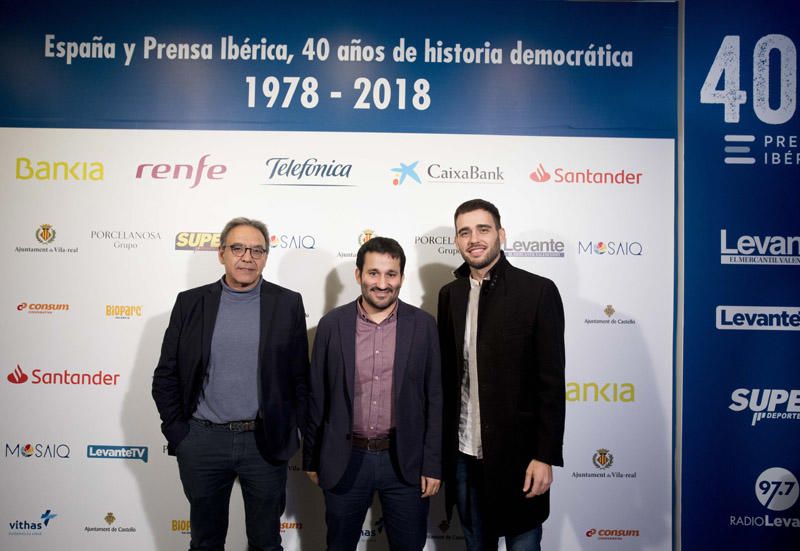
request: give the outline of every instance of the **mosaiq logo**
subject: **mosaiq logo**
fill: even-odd
[[[640,185],[643,176],[643,172],[638,172],[627,169],[598,170],[593,168],[557,167],[551,172],[540,162],[537,167],[529,174],[529,178],[536,183],[544,184],[550,182],[557,184],[594,185]]]
[[[137,166],[135,178],[140,181],[144,179],[152,181],[165,180],[180,181],[190,184],[188,189],[193,189],[206,180],[222,180],[227,171],[227,166],[222,164],[211,164],[207,162],[211,154],[203,154],[197,162],[192,164],[152,163],[145,163]]]
[[[720,255],[721,264],[787,265],[800,266],[800,236],[751,235],[729,236],[725,228],[720,230]]]
[[[578,255],[605,256],[641,256],[645,253],[642,243],[637,241],[578,241]]]
[[[270,248],[287,249],[316,249],[316,237],[309,234],[297,234],[293,235],[289,234],[283,234],[279,235],[275,234],[270,234]]]
[[[309,157],[302,160],[284,156],[268,158],[265,163],[267,176],[267,181],[262,185],[285,186],[340,187],[354,187],[350,180],[350,174],[354,165],[349,163],[333,160],[321,160],[315,157]]]
[[[69,445],[64,443],[29,443],[23,444],[19,443],[13,444],[5,443],[5,457],[29,458],[44,459],[69,459],[71,454],[71,450]]]
[[[751,427],[764,420],[772,422],[787,421],[800,421],[800,389],[758,389],[738,388],[731,393],[731,404],[727,407],[732,411],[738,413],[752,413]]]

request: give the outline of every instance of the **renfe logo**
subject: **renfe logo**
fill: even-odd
[[[164,163],[156,164],[142,164],[138,165],[136,173],[136,179],[141,180],[144,176],[157,180],[164,179],[183,180],[193,180],[190,190],[197,187],[204,175],[208,180],[217,180],[222,179],[223,175],[227,172],[227,166],[219,164],[210,165],[206,166],[206,160],[211,154],[206,154],[201,157],[196,166],[185,164],[178,164],[172,165]]]
[[[722,305],[716,307],[716,328],[722,330],[773,330],[800,331],[800,307],[768,307],[746,306],[730,306]]]
[[[720,244],[721,264],[764,264],[787,265],[800,265],[800,236],[774,236],[742,235],[736,240],[735,247],[729,246],[726,229],[720,229]]]

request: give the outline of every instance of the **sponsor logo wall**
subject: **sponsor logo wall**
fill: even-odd
[[[780,1],[765,5],[748,0],[733,3],[713,0],[686,4],[685,233],[685,300],[682,433],[682,550],[691,551],[713,548],[796,549],[800,540],[800,508],[797,503],[797,476],[800,471],[800,399],[797,354],[800,346],[800,228],[795,206],[800,204],[798,145],[800,114],[797,109],[797,47],[800,42],[800,19],[785,16],[797,7],[793,2]]]
[[[0,549],[170,549],[188,546],[189,513],[174,457],[167,455],[149,385],[176,293],[218,279],[224,271],[217,258],[223,224],[236,215],[265,220],[270,231],[266,278],[303,293],[310,339],[322,315],[359,295],[353,274],[358,247],[375,236],[395,237],[408,255],[401,299],[435,313],[437,292],[461,263],[454,237],[453,211],[460,202],[482,196],[499,206],[507,236],[502,249],[514,265],[553,279],[562,291],[567,321],[567,425],[564,469],[556,469],[551,518],[545,526],[545,547],[568,551],[622,545],[672,549],[671,503],[675,101],[675,52],[676,7],[667,3],[519,6],[536,22],[544,9],[561,25],[513,29],[491,9],[446,2],[431,9],[455,23],[483,19],[487,29],[459,31],[458,47],[433,37],[428,55],[422,45],[440,31],[415,17],[389,26],[379,8],[353,10],[318,2],[306,7],[316,32],[286,5],[255,8],[200,6],[179,1],[176,13],[196,13],[199,18],[180,32],[174,15],[146,24],[132,21],[112,7],[49,4],[41,16],[14,14],[21,39],[13,44],[0,33],[0,46],[29,64],[23,75],[38,82],[44,95],[11,93],[12,74],[0,91],[0,171],[8,176],[0,187],[6,216],[3,323],[0,397],[9,413],[0,423],[8,496],[1,508],[10,528],[0,535]],[[321,495],[292,459],[282,531],[284,549],[324,549],[324,509]],[[749,428],[754,413],[790,414],[798,401],[789,385],[761,385],[773,392],[767,400],[745,379],[725,389],[723,412]],[[759,306],[727,306],[721,320],[744,333],[760,326],[757,315],[784,315],[791,328],[797,302],[751,303]],[[463,549],[463,536],[457,517],[447,522],[441,495],[431,503],[427,551]],[[529,57],[523,53],[535,39],[589,45],[601,36],[610,49],[591,50],[595,65],[569,66],[565,52]],[[350,44],[351,33],[393,45],[407,22],[406,44],[418,44],[418,62],[396,60],[387,46],[385,62],[364,60],[366,43]],[[260,44],[261,34],[295,54],[293,60],[230,58],[232,40]],[[359,550],[388,550],[382,510],[376,502],[364,522]],[[241,497],[233,490],[228,547],[246,547]],[[121,41],[110,58],[111,36],[141,37],[128,66]],[[61,74],[60,93],[73,99],[64,105],[35,74]],[[199,42],[212,58],[183,59],[179,44]],[[727,228],[726,247],[750,251],[738,226]],[[631,66],[599,65],[599,57],[618,55],[623,43]],[[78,21],[107,21],[86,38]],[[751,430],[792,420],[763,418]],[[637,90],[636,98],[620,101],[618,89]],[[314,34],[312,55],[302,53],[303,42]],[[577,94],[567,102],[557,90],[566,86]],[[422,4],[403,7],[408,19]],[[646,107],[652,118],[630,117]],[[484,58],[478,46],[492,38]],[[98,97],[97,82],[111,87]],[[716,304],[751,304],[730,299]],[[224,35],[226,59],[218,48]]]

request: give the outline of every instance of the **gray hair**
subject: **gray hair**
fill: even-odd
[[[270,247],[270,243],[268,230],[265,224],[261,221],[244,217],[236,217],[227,222],[220,235],[220,245],[225,247],[228,233],[236,227],[244,225],[252,227],[258,230],[264,236],[266,251],[268,254]]]

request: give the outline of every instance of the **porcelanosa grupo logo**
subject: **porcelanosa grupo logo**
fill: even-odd
[[[203,154],[197,162],[192,164],[182,163],[173,163],[159,162],[138,164],[135,176],[136,180],[158,181],[165,180],[172,181],[182,181],[189,184],[189,189],[194,189],[205,180],[221,180],[227,171],[227,166],[222,164],[206,164],[210,154]]]
[[[756,424],[764,420],[772,422],[789,421],[800,421],[800,389],[758,389],[738,388],[731,393],[731,403],[727,408],[736,413],[752,413],[751,426],[756,426]]]
[[[399,167],[391,168],[390,171],[395,174],[392,179],[392,185],[397,186],[402,185],[407,177],[419,184],[421,183],[421,180],[415,169],[419,162],[420,161],[415,161],[412,163],[407,164],[400,162]]]
[[[93,372],[75,372],[65,369],[61,371],[47,371],[37,368],[32,370],[30,378],[18,363],[15,369],[7,375],[7,380],[13,384],[21,384],[25,383],[30,379],[31,384],[36,385],[96,386],[117,386],[119,382],[120,373],[107,373],[101,369]]]
[[[303,159],[296,159],[284,156],[267,158],[266,163],[267,181],[262,185],[281,186],[345,187],[354,187],[350,180],[350,174],[353,168],[352,164],[335,160],[321,160],[315,157],[310,157]]]
[[[556,167],[551,174],[540,161],[536,168],[529,174],[529,178],[535,182],[543,184],[551,181],[556,184],[581,184],[590,186],[595,185],[640,185],[644,173],[630,170],[626,168],[607,170],[599,170],[595,168],[574,168]]]
[[[760,235],[740,235],[734,243],[729,242],[727,230],[723,228],[720,232],[720,264],[785,265],[800,266],[800,236]]]
[[[783,513],[779,516],[774,514],[789,510],[796,504],[800,493],[798,486],[798,480],[792,472],[782,467],[772,467],[765,470],[756,478],[754,489],[756,498],[761,505],[773,513],[757,514],[730,514],[730,526],[767,528],[800,528],[800,518]]]
[[[90,239],[98,241],[104,241],[112,245],[114,249],[125,250],[130,250],[137,249],[142,244],[148,242],[160,241],[162,238],[160,232],[135,230],[131,231],[125,230],[90,230]]]

